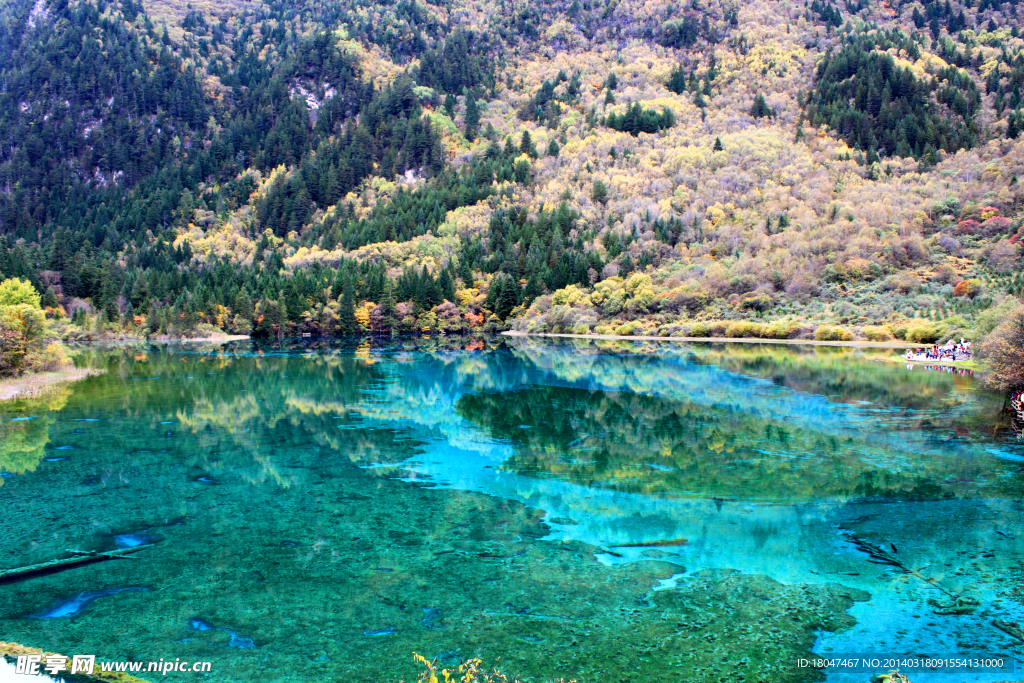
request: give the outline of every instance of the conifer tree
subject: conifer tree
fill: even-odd
[[[497,301],[495,313],[500,319],[505,320],[518,303],[517,298],[518,285],[506,275],[503,279],[505,280]]]
[[[768,117],[774,115],[771,109],[767,104],[763,95],[759,93],[755,96],[753,104],[749,113],[755,118]]]
[[[340,333],[345,334],[355,334],[358,330],[358,324],[355,317],[355,301],[354,288],[351,279],[346,275],[344,279],[342,296],[339,302],[339,315],[338,328]]]
[[[466,97],[465,130],[465,136],[468,141],[474,141],[478,133],[479,119],[479,111],[474,94],[470,91]]]
[[[394,317],[395,309],[394,285],[392,280],[388,277],[383,300],[381,303],[382,309],[383,324],[389,331],[393,330],[395,323]]]

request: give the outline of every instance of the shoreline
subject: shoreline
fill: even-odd
[[[224,336],[185,338],[164,337],[154,338],[136,337],[85,339],[70,340],[63,342],[68,345],[101,344],[130,344],[153,343],[224,343],[251,339],[250,335],[222,335]]]
[[[185,338],[145,338],[138,340],[143,342],[166,343],[184,343],[217,342],[224,343],[232,341],[250,340],[252,338],[248,335],[222,335],[224,336]]]
[[[878,358],[886,362],[903,363],[911,365],[934,366],[947,366],[968,369],[974,371],[980,371],[981,369],[976,359],[962,360],[953,361],[949,360],[909,360],[902,356],[898,357]]]
[[[921,347],[920,343],[913,343],[896,340],[885,342],[859,341],[827,341],[792,339],[777,339],[716,337],[646,336],[602,335],[593,334],[587,335],[544,333],[531,333],[512,331],[501,332],[502,336],[564,338],[592,340],[655,341],[677,341],[707,343],[725,343],[803,345],[861,348],[883,348],[896,350],[900,349]]]
[[[21,398],[31,398],[40,396],[59,384],[74,382],[92,376],[101,374],[106,371],[90,368],[73,368],[65,370],[53,372],[31,373],[15,378],[0,380],[0,402],[12,401]]]

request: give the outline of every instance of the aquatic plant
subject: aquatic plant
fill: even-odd
[[[414,660],[423,666],[424,670],[417,679],[418,683],[522,683],[516,675],[511,676],[500,671],[496,668],[489,672],[482,668],[482,660],[478,658],[472,658],[463,662],[455,669],[442,669],[438,672],[438,659],[430,660],[417,653],[413,653]],[[575,683],[575,679],[569,681],[559,678],[556,683]]]

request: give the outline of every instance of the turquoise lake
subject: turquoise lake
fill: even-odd
[[[0,570],[66,557],[69,549],[96,551],[154,544],[126,558],[0,584],[0,639],[66,654],[89,653],[101,660],[210,660],[211,674],[140,675],[147,680],[411,682],[420,674],[413,652],[452,666],[471,656],[527,681],[868,681],[872,674],[802,668],[796,662],[818,653],[996,655],[1024,662],[1024,641],[998,625],[1024,621],[1024,448],[1000,421],[1003,398],[986,393],[970,375],[884,361],[892,350],[761,345],[572,341],[495,338],[108,346],[82,350],[77,363],[106,371],[43,397],[0,405]],[[1017,680],[1019,673],[916,673],[913,682]]]

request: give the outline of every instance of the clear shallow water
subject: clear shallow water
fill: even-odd
[[[812,652],[1021,653],[1020,642],[992,626],[993,619],[1021,620],[1022,449],[995,424],[1001,401],[978,390],[972,378],[868,360],[873,351],[765,346],[558,343],[494,339],[371,344],[160,346],[95,351],[88,361],[109,371],[39,401],[4,406],[0,418],[0,508],[4,515],[0,569],[61,557],[68,548],[94,550],[157,543],[136,556],[0,586],[0,638],[66,653],[95,653],[102,659],[207,659],[214,662],[211,680],[412,680],[414,651],[451,662],[476,654],[535,681],[562,676],[588,680],[815,680],[793,664]],[[917,575],[870,562],[849,534],[887,548]],[[979,602],[971,614],[937,614],[950,599],[927,580]],[[870,675],[827,672],[831,681],[866,680]],[[913,680],[960,681],[964,675],[917,675]],[[968,680],[1007,680],[1006,673]]]

